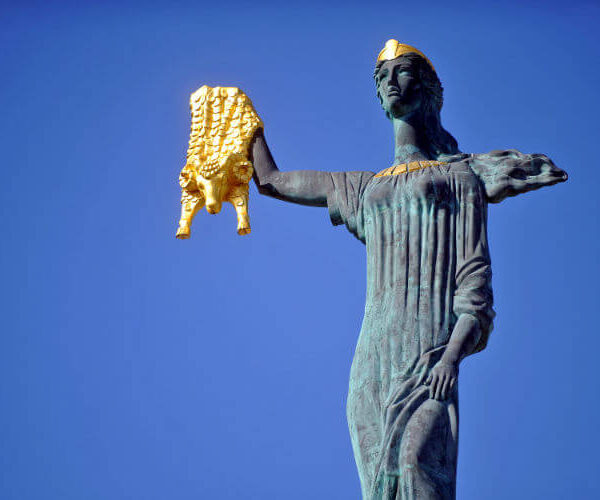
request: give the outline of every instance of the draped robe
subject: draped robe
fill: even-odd
[[[364,499],[454,499],[455,495],[458,430],[458,394],[456,386],[445,402],[430,399],[426,379],[447,345],[458,317],[463,314],[473,315],[479,322],[482,334],[474,353],[486,347],[494,318],[490,260],[487,236],[487,202],[498,202],[510,196],[565,180],[567,175],[543,155],[524,155],[512,149],[481,155],[456,155],[441,159],[449,163],[402,174],[378,177],[372,172],[331,172],[333,187],[326,200],[333,225],[343,225],[367,247],[367,288],[364,318],[351,369],[347,407],[347,417]]]

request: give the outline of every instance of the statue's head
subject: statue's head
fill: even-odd
[[[453,154],[458,152],[458,147],[456,141],[441,125],[440,113],[443,103],[443,88],[432,64],[426,56],[417,49],[408,45],[402,44],[395,40],[389,40],[378,56],[374,76],[377,88],[377,95],[387,117],[392,120],[411,120],[423,127],[425,134],[428,138],[431,153],[436,156],[442,154]]]

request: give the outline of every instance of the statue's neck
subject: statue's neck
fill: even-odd
[[[427,141],[423,127],[419,118],[412,115],[401,119],[392,119],[393,124],[395,141],[394,161],[394,165],[416,161],[435,159],[430,157],[425,146]]]

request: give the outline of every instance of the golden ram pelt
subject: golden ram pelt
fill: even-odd
[[[179,180],[182,190],[181,202],[182,206],[181,217],[176,237],[180,239],[190,238],[190,229],[193,217],[204,205],[209,213],[214,214],[219,212],[224,201],[230,202],[236,210],[238,223],[237,232],[241,235],[248,234],[250,230],[248,211],[248,183],[253,173],[253,167],[249,157],[249,148],[256,131],[264,126],[250,100],[240,89],[233,87],[213,87],[203,86],[190,96],[192,119],[191,132],[186,163],[180,174]]]

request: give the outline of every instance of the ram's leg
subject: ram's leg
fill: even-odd
[[[204,199],[199,194],[183,191],[181,201],[182,208],[181,209],[181,216],[176,236],[179,239],[188,239],[190,236],[192,219],[204,204]]]
[[[229,200],[235,208],[238,222],[237,231],[239,235],[245,235],[250,233],[251,231],[248,212],[248,187],[247,184],[244,190],[242,186],[234,192],[229,198]]]

